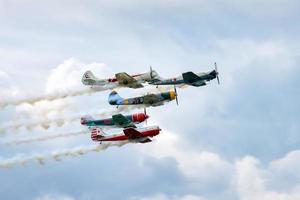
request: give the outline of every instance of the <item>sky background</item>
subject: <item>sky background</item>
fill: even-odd
[[[163,130],[150,144],[128,144],[122,147],[112,147],[97,153],[91,153],[74,158],[65,157],[58,161],[48,158],[43,166],[34,161],[8,169],[0,169],[0,199],[65,200],[124,199],[137,200],[300,200],[300,123],[300,88],[298,77],[300,72],[299,1],[263,0],[228,1],[188,0],[146,1],[128,0],[92,1],[68,1],[0,0],[0,102],[79,90],[82,86],[81,77],[86,70],[92,70],[99,79],[111,76],[118,72],[125,71],[130,74],[149,71],[150,64],[162,77],[172,77],[186,71],[202,72],[212,70],[214,61],[218,63],[221,85],[214,81],[202,88],[191,87],[179,89],[179,106],[172,102],[162,107],[148,109],[150,125],[159,125]],[[6,107],[0,110],[0,130],[13,123],[27,124],[41,120],[48,120],[115,111],[107,102],[109,91],[54,101],[43,101],[33,105],[27,104]],[[10,158],[17,159],[37,154],[46,155],[50,153],[93,145],[89,134],[80,136],[14,146],[0,145],[0,163]],[[1,136],[2,141],[52,134],[76,132],[82,129],[78,120],[60,127],[54,124],[47,130],[37,127],[28,130],[24,128],[7,130]],[[120,96],[127,97],[156,90],[148,85],[145,90],[119,89]],[[141,112],[136,109],[128,112]]]

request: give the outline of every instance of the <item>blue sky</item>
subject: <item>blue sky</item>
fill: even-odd
[[[267,200],[272,199],[295,200],[300,198],[300,177],[298,171],[300,166],[299,87],[298,79],[300,58],[299,45],[299,2],[295,0],[255,1],[176,1],[85,1],[0,1],[0,94],[3,100],[40,96],[83,88],[80,81],[83,71],[90,69],[99,77],[106,77],[120,71],[131,73],[148,71],[150,65],[164,77],[171,77],[190,70],[197,72],[211,70],[215,61],[219,66],[221,86],[214,81],[206,87],[179,89],[179,106],[172,102],[162,107],[147,109],[150,115],[149,124],[158,124],[163,130],[153,143],[145,145],[131,144],[120,147],[111,147],[106,150],[77,157],[66,157],[58,161],[47,159],[42,167],[34,161],[8,169],[0,169],[0,194],[3,199],[64,200],[113,199],[144,200],[212,200],[216,199]],[[25,104],[6,107],[0,111],[1,129],[8,123],[25,123],[62,118],[69,119],[73,116],[115,110],[106,102],[109,91],[49,102],[41,102],[34,105]],[[66,150],[93,145],[89,135],[15,146],[0,146],[0,162],[12,158],[22,158],[37,154],[48,155],[53,151]],[[47,130],[41,128],[10,130],[0,138],[4,141],[35,136],[77,131],[82,129],[77,120],[59,127],[54,124]],[[120,89],[119,93],[124,96],[140,94],[156,89],[148,86],[145,90]]]

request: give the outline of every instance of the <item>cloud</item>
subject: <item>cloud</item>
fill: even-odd
[[[271,200],[275,199],[282,200],[296,200],[300,198],[300,185],[295,185],[286,192],[277,191],[269,190],[266,186],[267,178],[266,174],[271,172],[266,169],[264,170],[259,168],[259,164],[260,164],[258,160],[252,157],[245,157],[236,163],[237,185],[237,189],[239,196],[240,200]],[[278,160],[273,162],[280,163],[283,161]],[[300,158],[298,156],[298,161]],[[295,174],[297,173],[295,170]],[[286,171],[283,172],[286,173]]]
[[[135,150],[139,152],[143,155],[151,156],[159,159],[166,158],[170,158],[175,159],[178,168],[183,176],[185,180],[186,184],[189,184],[188,188],[197,188],[197,193],[206,194],[211,190],[217,190],[220,192],[218,194],[227,190],[228,185],[231,185],[234,169],[233,164],[226,160],[216,153],[207,151],[201,151],[192,149],[187,146],[187,141],[174,132],[170,132],[163,130],[161,134],[156,138],[157,140],[150,146],[145,146],[139,147]]]
[[[108,77],[110,69],[105,64],[101,63],[97,63],[85,64],[73,58],[71,58],[66,60],[61,64],[52,70],[49,75],[46,82],[46,94],[61,93],[59,92],[66,93],[70,91],[78,90],[80,88],[84,88],[87,87],[83,85],[81,81],[83,75],[87,70],[91,70],[101,78]]]
[[[295,174],[295,171],[300,168],[300,150],[297,150],[289,152],[285,157],[284,157],[275,161],[271,162],[270,167],[275,171],[278,173],[283,172],[290,174],[292,176],[297,176],[294,178],[300,179],[300,174]]]
[[[1,71],[0,72],[0,89],[1,101],[10,99],[15,97],[19,95],[20,92],[16,86],[13,80],[14,80],[10,75],[5,72]],[[1,103],[0,101],[0,105],[1,107]]]
[[[300,154],[298,150],[288,153],[285,157],[271,161],[267,167],[263,167],[258,159],[252,156],[247,156],[231,161],[221,157],[216,153],[204,151],[200,151],[185,147],[185,143],[184,139],[180,139],[173,133],[164,132],[158,136],[158,140],[150,147],[144,146],[136,150],[148,156],[150,155],[158,159],[167,158],[172,158],[176,160],[178,168],[185,177],[189,188],[195,188],[196,198],[198,194],[209,199],[219,199],[218,195],[223,195],[223,199],[231,199],[236,196],[242,200],[269,200],[273,199],[288,200],[296,200],[300,198],[300,184],[295,181],[300,179],[297,173],[298,166],[300,162]],[[170,197],[163,194],[158,194],[148,199],[177,199],[172,196]],[[218,188],[218,194],[208,193],[208,188]],[[292,184],[285,184],[290,182],[293,175],[295,180]],[[286,188],[279,188],[284,184]],[[203,187],[204,184],[208,187]]]

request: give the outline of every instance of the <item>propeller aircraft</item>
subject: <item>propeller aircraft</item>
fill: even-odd
[[[106,79],[99,79],[90,71],[86,71],[84,74],[82,78],[82,83],[85,85],[93,87],[102,86],[108,86],[113,88],[122,87],[126,87],[135,89],[137,88],[141,88],[143,87],[142,83],[148,82],[158,77],[158,73],[155,71],[151,69],[150,72],[132,75],[132,76],[127,74],[126,72],[117,73],[114,77]]]
[[[112,135],[108,135],[102,131],[99,127],[94,127],[91,131],[91,137],[93,141],[103,143],[101,142],[110,141],[124,141],[128,140],[130,142],[141,143],[145,143],[152,142],[151,138],[158,135],[160,133],[161,129],[157,126],[152,126],[150,127],[146,127],[137,129],[133,128],[127,128],[123,130],[123,133]]]
[[[108,101],[110,105],[117,105],[117,107],[121,105],[141,105],[152,106],[154,107],[163,105],[166,102],[172,101],[176,99],[177,104],[178,106],[178,96],[177,92],[176,87],[174,87],[174,91],[172,90],[167,92],[152,94],[147,94],[143,96],[125,99],[120,96],[116,91],[112,91],[109,96]]]
[[[146,112],[146,110],[145,108],[144,113],[136,113],[131,115],[127,115],[125,116],[121,114],[117,114],[112,116],[112,117],[113,118],[96,120],[90,116],[85,116],[81,118],[81,124],[85,126],[91,127],[100,126],[107,126],[121,128],[127,128],[131,127],[136,128],[135,124],[138,124],[143,122],[147,120],[149,117]]]
[[[148,82],[149,84],[158,86],[161,85],[188,85],[196,87],[205,86],[207,82],[217,78],[218,84],[220,84],[219,77],[219,73],[217,68],[217,64],[215,62],[215,69],[211,71],[208,72],[204,72],[195,74],[195,73],[190,71],[188,72],[182,73],[182,75],[178,77],[166,79],[161,78],[157,76],[157,78],[155,78]]]

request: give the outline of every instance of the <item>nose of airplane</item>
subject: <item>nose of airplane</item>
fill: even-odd
[[[176,95],[177,95],[175,91],[170,91],[170,99],[172,100],[176,99]]]
[[[140,113],[138,117],[139,121],[142,122],[149,118],[149,116],[143,113]]]
[[[133,115],[133,121],[136,122],[143,122],[150,117],[144,113],[137,113]]]

